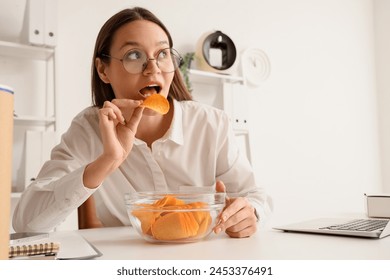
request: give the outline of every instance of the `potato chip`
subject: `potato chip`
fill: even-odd
[[[154,238],[161,240],[171,240],[183,238],[187,237],[186,233],[183,228],[182,221],[181,213],[169,213],[159,218],[156,222],[152,224],[151,228],[151,232]]]
[[[143,102],[141,106],[151,109],[163,115],[167,113],[169,110],[170,105],[167,99],[161,95],[156,93],[147,97]]]

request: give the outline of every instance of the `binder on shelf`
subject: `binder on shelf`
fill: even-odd
[[[56,46],[57,30],[57,0],[44,0],[45,3],[44,8],[44,45],[50,47],[54,47]]]
[[[245,86],[240,84],[224,83],[223,86],[223,106],[224,110],[228,115],[232,124],[235,134],[238,145],[240,150],[245,154],[251,163],[251,154],[249,134],[249,125],[248,102],[248,88]]]
[[[57,0],[27,0],[26,5],[26,10],[22,35],[25,39],[24,38],[25,43],[38,46],[42,46],[53,47],[56,45],[57,29]]]
[[[27,35],[27,40],[29,44],[42,46],[44,43],[44,4],[45,0],[27,0],[26,7],[26,16],[25,20],[27,24],[26,23]]]
[[[248,91],[246,86],[240,84],[224,83],[223,86],[223,102],[224,110],[230,118],[232,123],[233,129],[238,130],[248,130]]]

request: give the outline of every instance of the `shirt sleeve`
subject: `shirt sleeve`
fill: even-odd
[[[234,132],[226,115],[224,121],[220,125],[220,135],[218,136],[219,142],[218,146],[220,147],[217,157],[217,172],[218,172],[216,180],[220,180],[225,183],[227,195],[230,197],[246,197],[255,209],[258,220],[263,226],[270,215],[272,211],[272,200],[266,193],[264,188],[257,185],[253,169],[246,155],[239,149]]]
[[[97,189],[92,189],[86,188],[83,184],[83,175],[86,164],[90,162],[87,156],[94,147],[91,143],[91,127],[87,125],[87,121],[82,127],[77,121],[73,121],[71,126],[67,132],[62,137],[61,143],[52,150],[51,159],[44,164],[38,175],[36,180],[28,186],[22,195],[14,212],[13,221],[13,226],[16,231],[50,231],[57,226],[90,196]]]

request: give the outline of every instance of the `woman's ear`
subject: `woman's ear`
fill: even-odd
[[[107,75],[106,74],[106,67],[105,62],[104,64],[100,58],[96,58],[95,61],[95,67],[100,78],[104,83],[110,83],[110,81]]]

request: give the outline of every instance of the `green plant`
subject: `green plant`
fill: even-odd
[[[184,55],[183,58],[182,62],[180,66],[180,70],[183,76],[184,81],[189,92],[192,92],[192,86],[191,82],[189,78],[189,70],[191,66],[191,62],[193,61],[195,54],[194,52],[189,52]]]

